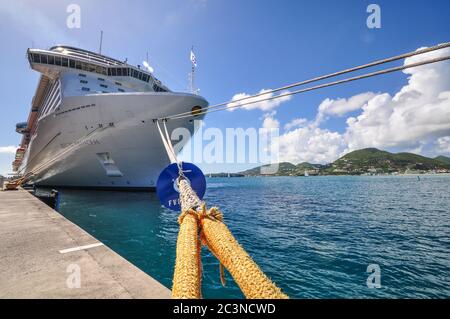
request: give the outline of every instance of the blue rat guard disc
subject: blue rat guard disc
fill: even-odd
[[[179,176],[179,171],[177,163],[172,163],[165,168],[160,174],[158,178],[156,187],[157,195],[162,205],[172,210],[177,211],[181,211],[178,188],[176,183]],[[206,180],[204,175],[200,169],[194,164],[186,162],[181,163],[184,175],[199,198],[202,200],[206,190]]]

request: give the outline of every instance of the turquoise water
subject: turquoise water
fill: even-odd
[[[354,298],[358,297],[381,298],[450,298],[450,176],[428,175],[418,181],[416,176],[386,177],[307,177],[231,178],[208,178],[206,201],[223,209],[226,223],[239,241],[265,272],[289,295],[296,298]],[[61,213],[170,289],[174,265],[177,230],[177,213],[161,208],[155,194],[99,191],[70,191],[62,190]],[[208,298],[242,298],[241,293],[227,273],[227,287],[220,286],[218,261],[203,248],[203,297]],[[368,264],[379,264],[381,271],[381,289],[369,289],[366,284]]]

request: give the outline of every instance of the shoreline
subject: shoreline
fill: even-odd
[[[269,177],[328,177],[332,176],[337,177],[347,176],[360,177],[391,177],[414,176],[450,176],[450,173],[418,173],[416,174],[374,174],[370,175],[362,174],[338,174],[316,175],[305,176],[303,175],[253,175],[231,176],[211,176],[209,174],[205,174],[207,178],[238,178]]]

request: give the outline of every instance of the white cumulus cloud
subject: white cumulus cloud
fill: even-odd
[[[408,82],[396,94],[364,92],[347,98],[331,99],[327,98],[319,105],[315,119],[309,122],[302,119],[295,119],[285,125],[286,132],[275,140],[279,148],[280,161],[289,161],[295,163],[306,161],[316,163],[325,163],[333,161],[349,151],[368,147],[400,151],[410,151],[432,156],[438,154],[450,154],[450,61],[446,61],[403,70],[404,74],[408,75]],[[340,117],[350,112],[359,111],[359,115],[347,118],[344,133],[334,132],[322,127],[328,117]],[[408,64],[450,54],[450,48],[405,59],[404,64]]]
[[[0,146],[0,154],[15,154],[17,147],[15,146]]]
[[[446,136],[444,137],[438,138],[436,142],[435,141],[436,149],[436,154],[450,154],[450,136]]]
[[[275,93],[268,93],[264,94],[263,93],[271,91],[268,89],[263,89],[257,94],[262,94],[259,96],[250,98],[245,100],[241,102],[232,102],[227,104],[228,110],[232,111],[237,108],[233,106],[236,106],[242,104],[247,104],[239,108],[248,110],[259,109],[263,111],[269,111],[277,107],[281,104],[289,100],[293,97],[289,95],[287,96],[282,96],[278,98],[272,99],[273,100],[261,101],[264,99],[271,98],[275,96],[279,96],[289,92],[290,91],[283,91],[277,94]],[[238,93],[233,96],[232,101],[234,101],[252,96],[245,93]],[[252,103],[248,105],[247,103]]]
[[[320,122],[326,118],[326,116],[342,116],[348,113],[362,108],[369,100],[375,96],[375,93],[370,92],[366,92],[351,97],[347,99],[344,98],[332,99],[327,98],[319,105],[317,117],[317,122]]]
[[[273,115],[269,114],[271,115],[266,115],[264,118],[262,126],[264,128],[270,129],[271,128],[279,128],[280,124],[278,120],[273,117]]]
[[[345,137],[349,150],[370,146],[384,148],[394,147],[403,148],[414,148],[426,144],[431,144],[438,138],[450,135],[450,62],[446,61],[404,70],[404,73],[410,75],[407,84],[393,96],[386,93],[374,95],[362,108],[362,113],[356,117],[352,117],[347,120],[347,126]],[[406,59],[405,64],[412,63],[427,59],[450,54],[450,49],[445,49]]]
[[[300,127],[306,125],[308,122],[309,121],[305,118],[296,118],[294,119],[286,124],[285,123],[284,129],[287,131],[293,128]]]
[[[328,163],[338,158],[346,146],[342,135],[336,132],[332,132],[326,129],[322,129],[314,126],[315,125],[308,125],[308,126],[298,128],[281,135],[274,141],[278,147],[280,161],[286,161],[294,163],[306,162],[317,163]]]

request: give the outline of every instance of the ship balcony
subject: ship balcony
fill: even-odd
[[[25,152],[25,148],[21,147],[22,148],[18,148],[15,155],[15,159],[18,160],[22,160],[24,156]]]
[[[27,122],[21,122],[16,124],[16,132],[20,134],[24,134],[29,133],[28,124]]]

